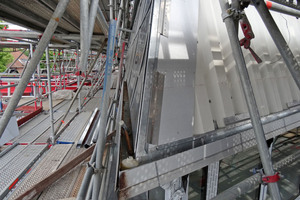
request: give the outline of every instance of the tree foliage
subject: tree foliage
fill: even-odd
[[[50,50],[49,53],[49,60],[54,60],[55,58],[54,54],[53,56],[54,53],[55,52]],[[46,68],[46,63],[44,62],[40,62],[40,66],[42,70],[43,69]],[[46,53],[44,52],[40,60],[43,61],[47,60],[46,59]],[[30,52],[31,51],[27,50],[23,53],[28,57],[29,57],[30,53]],[[53,67],[53,63],[50,62],[50,68]]]
[[[0,72],[4,72],[6,68],[6,65],[13,61],[13,56],[8,52],[6,52],[11,50],[7,48],[3,48],[2,51],[1,53],[0,51]]]
[[[6,68],[6,65],[13,61],[14,58],[13,57],[10,52],[7,52],[11,50],[7,48],[2,48],[0,52],[0,72],[4,72]],[[0,30],[2,30],[5,26],[6,25],[0,25]],[[0,22],[4,22],[2,21],[0,20]]]

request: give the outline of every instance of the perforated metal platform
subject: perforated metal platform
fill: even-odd
[[[84,166],[82,165],[78,165],[72,170],[46,189],[43,192],[39,197],[38,199],[41,200],[52,200],[68,198],[71,194],[73,190],[74,185],[77,181],[78,177],[80,174],[80,172]],[[76,145],[73,145],[70,150],[61,163],[59,167],[61,167],[65,164],[84,151],[86,149],[78,149],[77,150]]]
[[[23,193],[37,183],[57,169],[57,168],[60,164],[70,149],[72,145],[64,145],[60,144],[62,145],[56,145],[49,150],[44,156],[41,160],[34,168],[30,173],[26,179],[19,185],[9,198],[9,199],[13,200],[14,199]]]
[[[30,146],[26,146],[24,150],[17,154],[14,158],[10,160],[10,162],[0,169],[0,199],[3,199],[7,194],[21,178],[31,167],[34,163],[46,149],[48,145],[28,145]]]
[[[22,143],[31,143],[34,141],[42,134],[48,129],[50,128],[50,119],[51,118],[47,117],[30,130],[25,133],[25,134],[18,138],[13,141],[16,141]],[[54,119],[55,121],[62,117],[63,113],[57,112],[55,113],[54,114]]]
[[[85,111],[94,111],[95,108],[99,108],[101,104],[101,99],[100,97],[94,98],[96,97],[92,98],[91,98],[84,108]]]
[[[11,150],[2,157],[0,159],[0,169],[1,169],[20,153],[20,152],[26,148],[26,146],[24,145],[19,145],[17,146]]]
[[[47,141],[49,138],[51,134],[51,130],[52,131],[50,127],[49,129],[48,129],[33,142],[38,143],[42,143],[47,142]],[[74,117],[75,113],[71,113],[66,117],[65,121],[67,122],[69,121]],[[60,121],[60,120],[57,120],[55,123],[54,129],[55,131],[58,126]],[[66,124],[63,124],[61,128],[62,129],[64,128]]]
[[[82,133],[83,129],[88,121],[90,116],[93,113],[91,112],[82,112],[76,117],[70,125],[63,133],[58,140],[58,143],[63,142],[73,143],[77,141],[80,137],[81,133]]]
[[[29,121],[23,125],[19,128],[20,134],[21,135],[25,134],[27,132],[34,127],[43,121],[50,116],[48,115],[50,114],[42,114],[44,113],[40,114]],[[54,107],[54,111],[55,111],[65,106],[66,106],[67,101],[66,101],[64,102],[63,102],[55,106]]]
[[[74,185],[74,184],[82,166],[77,166],[77,167],[72,170],[72,171],[68,173],[57,181],[50,187],[45,190],[40,196],[38,199],[39,200],[51,200],[64,199],[69,197]]]

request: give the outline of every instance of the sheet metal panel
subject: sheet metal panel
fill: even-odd
[[[158,140],[156,144],[162,144],[185,138],[193,135],[194,105],[194,86],[196,61],[197,43],[197,30],[198,1],[190,1],[188,2],[176,0],[174,1],[166,1],[163,12],[163,18],[161,34],[159,44],[157,67],[157,71],[165,76],[164,79],[161,109],[161,113],[158,112],[155,117],[160,118],[160,125],[157,133],[153,132],[153,135],[158,134]],[[164,32],[168,32],[167,36],[164,35]],[[158,84],[153,87],[160,87]],[[163,30],[168,28],[168,31]]]

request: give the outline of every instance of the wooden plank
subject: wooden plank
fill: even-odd
[[[95,145],[93,145],[85,151],[75,158],[63,166],[35,185],[17,198],[15,199],[18,200],[28,200],[33,198],[33,197],[41,192],[50,185],[63,176],[80,163],[84,160],[89,156],[91,155],[94,149]]]

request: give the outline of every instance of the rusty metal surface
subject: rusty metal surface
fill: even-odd
[[[57,169],[57,168],[65,157],[72,145],[68,144],[59,144],[61,145],[56,145],[49,150],[44,157],[41,158],[41,160],[34,168],[26,178],[16,189],[10,197],[9,199],[13,200],[14,199],[29,189]]]
[[[51,200],[64,199],[69,197],[73,189],[73,187],[77,179],[77,178],[82,166],[80,165],[79,165],[73,169],[73,170],[66,174],[61,178],[46,189],[44,191],[39,197],[38,200]]]
[[[77,197],[77,195],[79,191],[82,181],[84,177],[84,175],[86,171],[86,167],[84,166],[83,165],[79,173],[78,172],[78,176],[75,183],[74,184],[73,188],[70,194],[70,197]]]

